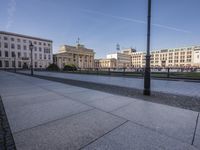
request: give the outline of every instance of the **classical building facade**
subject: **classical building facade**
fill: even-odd
[[[96,59],[94,60],[94,64],[95,68],[116,68],[117,66],[117,62],[115,58],[108,59],[106,58],[104,59]]]
[[[29,68],[31,64],[31,52],[29,48],[29,44],[32,43],[34,47],[33,48],[33,68],[46,68],[49,64],[53,62],[52,51],[52,42],[51,40],[25,35],[13,33],[8,32],[0,31],[0,68],[25,68]]]
[[[121,52],[118,52],[110,54],[107,55],[105,59],[96,59],[95,62],[95,67],[98,68],[124,68],[131,67],[131,54],[137,50],[130,48],[127,49],[125,49]]]
[[[95,53],[94,53],[93,49],[89,49],[84,47],[84,45],[77,44],[77,46],[73,46],[65,45],[60,46],[59,51],[58,53],[53,55],[54,63],[58,65],[59,68],[63,69],[65,65],[74,64],[76,67],[81,68],[93,68],[94,66],[94,57]]]
[[[200,46],[193,46],[189,47],[186,47],[176,48],[157,50],[153,50],[151,53],[151,67],[175,67],[179,68],[188,67],[200,67]],[[133,52],[135,53],[131,53],[131,63],[132,67],[137,68],[144,67],[145,65],[145,59],[146,53],[142,52]]]
[[[200,46],[189,46],[191,47],[172,48],[168,49],[154,50],[151,51],[151,67],[161,67],[166,68],[164,67],[177,68],[185,68],[196,67],[200,67]],[[122,67],[131,68],[141,68],[145,67],[145,63],[146,57],[145,59],[146,53],[144,52],[138,52],[134,49],[130,48],[129,49],[125,49],[120,52],[119,52],[112,54],[107,55],[107,59],[100,59],[95,61],[96,67],[107,68],[112,68],[111,65],[112,64],[110,59],[115,59],[116,63],[116,67],[114,68],[124,68]]]
[[[127,54],[123,53],[117,52],[118,53],[108,54],[106,58],[109,59],[116,59],[116,67],[119,68],[124,68],[132,66],[131,65],[131,56]]]

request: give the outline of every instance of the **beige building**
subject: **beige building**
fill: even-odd
[[[121,52],[118,52],[110,54],[107,55],[105,59],[96,59],[95,62],[95,67],[98,68],[98,67],[101,68],[127,68],[131,67],[131,54],[137,50],[130,48],[127,49],[125,49]]]
[[[54,63],[58,65],[59,68],[63,69],[65,65],[74,64],[76,67],[81,68],[93,68],[94,66],[94,54],[95,54],[93,50],[91,49],[85,48],[83,45],[77,44],[77,46],[73,46],[65,45],[60,46],[59,51],[58,53],[53,55],[54,61]]]
[[[117,66],[117,62],[115,58],[108,59],[104,58],[106,59],[96,59],[94,60],[94,64],[95,68],[116,68]]]
[[[119,68],[124,68],[132,66],[131,65],[131,56],[130,55],[119,52],[111,54],[109,54],[107,55],[107,59],[116,59],[116,67]]]
[[[153,50],[151,53],[151,67],[200,67],[200,46],[192,46],[190,47],[186,47],[176,48],[157,50]],[[133,52],[131,55],[131,61],[132,67],[137,68],[144,67],[145,65],[145,57],[146,53],[142,52]]]
[[[0,68],[14,68],[16,65],[16,68],[30,68],[31,60],[31,50],[30,52],[29,45],[31,41],[33,45],[33,68],[44,68],[48,67],[49,64],[53,62],[52,53],[52,41],[50,40],[36,37],[25,35],[13,33],[8,32],[0,31]]]
[[[173,48],[167,49],[155,50],[151,51],[151,67],[169,67],[173,68],[194,67],[200,67],[200,46],[191,46],[189,47]],[[141,68],[145,67],[145,65],[146,57],[145,59],[146,53],[144,52],[136,52],[136,50],[131,48],[127,49],[121,50],[123,51],[112,54],[108,54],[106,59],[102,59],[96,60],[95,65],[97,67],[106,68],[113,68],[114,65],[111,66],[111,59],[115,60],[116,62],[115,68],[124,68],[122,67],[131,68]]]

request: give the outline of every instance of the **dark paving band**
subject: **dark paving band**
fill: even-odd
[[[152,102],[157,103],[163,104],[167,105],[191,110],[200,112],[200,98],[198,97],[185,96],[181,95],[170,94],[159,92],[152,91],[152,92],[151,96],[144,96],[143,94],[143,90],[135,89],[133,88],[123,87],[112,85],[97,83],[89,82],[85,81],[81,81],[69,79],[65,79],[61,78],[44,76],[38,75],[34,75],[34,77],[62,83],[72,85],[90,89],[97,90],[104,92],[130,97]],[[21,74],[31,76],[28,74],[22,73],[18,73]]]
[[[8,120],[6,114],[2,100],[1,95],[0,97],[0,150],[16,150],[16,148],[12,133],[10,128]]]

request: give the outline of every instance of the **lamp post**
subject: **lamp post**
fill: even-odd
[[[149,95],[147,96],[151,95],[151,91],[150,89],[151,85],[150,72],[150,56],[151,58],[150,53],[150,42],[151,26],[151,0],[148,0],[148,15],[147,30],[147,47],[146,62],[145,70],[144,79],[144,89],[143,94],[145,95]]]
[[[16,74],[16,54],[14,52],[14,71]]]
[[[33,53],[33,47],[34,47],[31,41],[29,47],[29,48],[31,51],[31,76],[33,76],[33,55],[32,57]]]

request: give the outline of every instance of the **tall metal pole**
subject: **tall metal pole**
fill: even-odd
[[[31,51],[31,74],[33,77],[33,46],[32,41],[29,46],[29,47]]]
[[[32,53],[33,49],[31,49],[31,74],[33,77],[33,57],[32,55],[33,51]]]
[[[16,54],[14,52],[14,71],[16,74]]]
[[[150,81],[151,79],[150,74],[151,76],[150,63],[150,43],[151,27],[151,0],[148,0],[148,16],[147,20],[148,18],[147,27],[147,47],[146,62],[145,70],[144,81],[144,89],[143,94],[146,95],[151,95],[151,88],[150,90],[151,85],[151,81]]]

